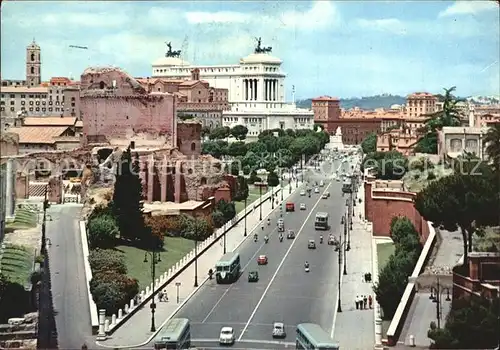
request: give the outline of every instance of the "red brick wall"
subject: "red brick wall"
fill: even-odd
[[[384,191],[375,189],[372,194],[372,182],[365,182],[365,199],[364,203],[365,207],[366,219],[373,223],[373,235],[378,236],[390,236],[390,224],[393,217],[398,215],[408,217],[412,222],[419,233],[421,242],[425,242],[429,234],[427,222],[423,219],[415,208],[413,202],[407,200],[413,200],[415,194],[410,192],[396,191]],[[383,198],[376,198],[378,197],[385,197]]]
[[[226,187],[221,187],[216,190],[214,194],[215,200],[217,202],[221,200],[223,200],[227,202],[230,202],[231,200],[231,196],[230,189]]]
[[[199,156],[201,153],[201,133],[202,125],[201,123],[185,122],[186,123],[179,122],[177,125],[177,146],[180,152],[187,156]]]

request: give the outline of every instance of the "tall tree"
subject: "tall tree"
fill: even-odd
[[[246,139],[246,137],[248,133],[248,128],[242,125],[236,125],[231,129],[230,134],[236,139],[241,141]]]
[[[488,130],[482,142],[486,145],[485,151],[488,156],[493,168],[496,172],[500,173],[500,121],[491,126]]]
[[[461,101],[454,96],[453,93],[456,89],[456,87],[452,87],[448,89],[444,88],[445,92],[443,99],[443,109],[431,114],[425,123],[425,129],[426,133],[418,142],[415,149],[416,152],[429,153],[437,153],[437,132],[446,126],[459,126],[461,123],[459,110],[456,104]]]
[[[453,174],[432,182],[427,187],[417,194],[414,203],[415,207],[424,218],[441,228],[451,231],[455,231],[460,228],[463,242],[464,264],[467,263],[468,254],[472,249],[472,237],[476,228],[491,221],[492,215],[498,206],[496,198],[492,194],[494,190],[494,185],[487,179],[482,176],[463,175],[459,174]]]
[[[376,148],[377,142],[377,137],[376,133],[371,133],[362,141],[361,145],[363,152],[363,153],[367,154],[371,152],[375,152],[377,147]]]
[[[133,162],[130,147],[128,147],[126,151],[122,153],[121,162],[117,168],[116,179],[114,187],[113,200],[113,211],[116,217],[118,226],[120,231],[121,238],[133,239],[144,238],[145,228],[143,215],[142,188],[142,184],[139,176],[140,166],[137,152]]]

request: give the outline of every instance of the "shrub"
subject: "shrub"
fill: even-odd
[[[104,272],[112,271],[117,273],[126,274],[127,270],[125,262],[123,256],[119,253],[112,250],[96,249],[90,251],[89,258],[88,258],[90,266],[94,275],[99,273]]]
[[[139,292],[138,282],[136,279],[132,279],[123,274],[115,272],[101,272],[94,276],[90,283],[90,290],[98,309],[105,309],[108,315],[115,313],[117,313],[118,309],[122,308]]]
[[[391,319],[395,313],[408,282],[408,278],[412,273],[421,251],[421,246],[418,233],[412,223],[407,217],[396,216],[391,220],[390,233],[396,247],[395,252],[391,256],[387,264],[380,273],[379,277],[379,281],[374,287],[376,298],[383,310],[385,319]]]
[[[218,210],[214,210],[211,215],[212,216],[212,220],[216,228],[220,228],[224,225],[226,221],[224,215],[221,211]]]
[[[119,232],[119,230],[116,221],[112,215],[108,214],[100,214],[89,219],[87,226],[88,231],[89,245],[91,249],[99,247],[100,248],[105,248],[112,247],[115,242],[116,236]]]
[[[428,171],[427,175],[427,179],[429,180],[433,180],[436,179],[436,176],[434,172],[432,171]]]

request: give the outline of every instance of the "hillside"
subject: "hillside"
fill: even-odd
[[[348,109],[358,107],[362,109],[371,110],[378,108],[382,108],[389,109],[392,105],[397,104],[401,105],[406,103],[406,99],[404,96],[384,94],[385,95],[380,95],[357,98],[346,98],[348,99],[341,98],[340,101],[341,108]],[[464,99],[474,104],[496,104],[500,103],[499,98],[494,96],[472,96],[474,97],[460,98],[458,99]],[[303,108],[311,108],[311,99],[306,99],[297,101],[297,106]],[[444,96],[437,94],[438,98],[441,102]]]
[[[405,104],[405,97],[396,95],[376,95],[378,96],[373,96],[357,98],[353,98],[341,99],[340,102],[341,108],[348,109],[352,108],[357,107],[364,109],[370,110],[378,108],[390,108],[391,105],[398,104]],[[304,108],[311,108],[311,99],[306,99],[297,101],[297,106]]]

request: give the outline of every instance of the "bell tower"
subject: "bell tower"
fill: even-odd
[[[36,43],[34,38],[33,42],[27,46],[26,51],[26,82],[27,86],[39,86],[41,83],[41,56],[40,58],[41,52],[40,47]]]

